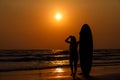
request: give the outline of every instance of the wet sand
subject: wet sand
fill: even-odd
[[[59,67],[55,68],[48,69],[38,70],[34,70],[18,71],[2,72],[0,72],[0,80],[73,80],[72,76],[70,76],[71,73],[69,68],[67,67]],[[120,80],[120,66],[99,66],[95,67],[92,67],[91,76],[90,78],[86,78],[81,75],[78,74],[81,73],[81,70],[78,66],[78,70],[77,75],[75,80]]]

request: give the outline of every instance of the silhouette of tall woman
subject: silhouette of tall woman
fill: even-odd
[[[74,77],[76,75],[77,69],[78,55],[77,48],[78,42],[76,42],[76,38],[74,36],[70,36],[64,41],[70,44],[70,48],[69,46],[70,52],[70,58],[69,59],[71,71],[72,74],[70,74]]]

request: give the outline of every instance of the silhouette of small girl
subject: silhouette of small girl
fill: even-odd
[[[69,46],[70,52],[70,58],[69,59],[71,71],[72,74],[70,74],[74,77],[76,75],[77,69],[78,56],[77,45],[78,47],[78,42],[76,42],[76,38],[74,36],[70,36],[64,41],[70,44],[70,48]]]

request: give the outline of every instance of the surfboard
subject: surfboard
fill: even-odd
[[[84,24],[81,29],[80,33],[78,34],[80,35],[79,39],[80,43],[79,47],[80,61],[81,71],[82,69],[82,74],[85,76],[89,76],[91,70],[92,64],[93,50],[93,43],[92,32],[88,24]]]

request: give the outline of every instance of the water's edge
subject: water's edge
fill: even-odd
[[[69,52],[66,50],[0,50],[0,72],[16,71],[27,70],[35,70],[46,69],[60,67],[69,67]],[[120,66],[120,49],[103,49],[101,50],[94,50],[93,61],[93,65],[91,66]],[[80,62],[78,62],[78,67],[80,67]]]

